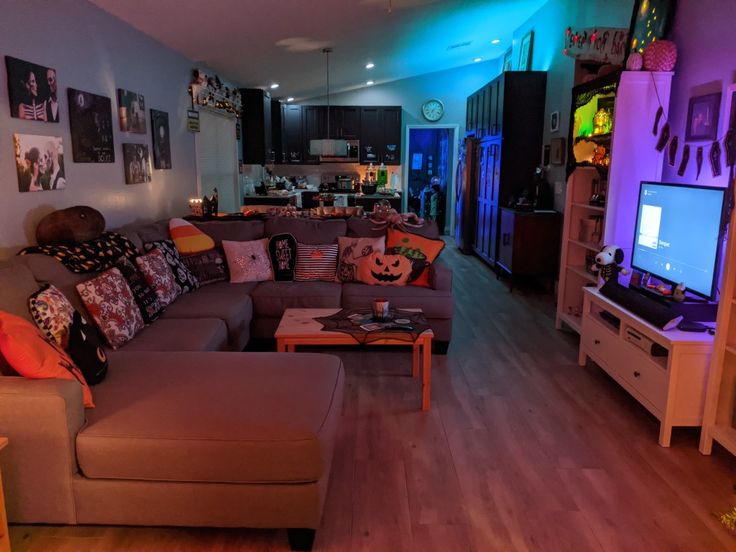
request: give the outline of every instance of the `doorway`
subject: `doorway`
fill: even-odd
[[[458,125],[407,125],[406,143],[404,165],[404,211],[415,213],[422,218],[436,221],[441,234],[449,234],[454,222],[454,204],[457,155],[457,141]]]
[[[200,110],[200,132],[196,134],[195,143],[198,174],[198,197],[213,195],[216,188],[219,198],[218,211],[228,213],[239,212],[242,199],[239,194],[238,177],[238,142],[236,141],[235,118],[207,110]]]

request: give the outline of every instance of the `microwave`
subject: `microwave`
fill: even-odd
[[[347,150],[345,155],[337,155],[333,156],[321,155],[318,160],[322,163],[355,163],[359,162],[359,155],[360,149],[359,140],[355,139],[353,140],[346,140],[347,146]]]

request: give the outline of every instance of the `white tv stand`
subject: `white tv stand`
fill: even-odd
[[[595,287],[585,287],[579,357],[579,366],[585,366],[589,357],[614,379],[656,417],[660,422],[659,445],[669,447],[673,426],[702,426],[706,384],[713,345],[713,337],[707,333],[683,332],[679,330],[662,331],[602,295]],[[657,344],[663,348],[667,356],[654,356],[631,342],[633,341]],[[619,327],[600,316],[603,310],[619,320]]]

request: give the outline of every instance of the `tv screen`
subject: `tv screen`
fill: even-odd
[[[676,284],[683,281],[688,290],[704,297],[713,298],[723,226],[722,219],[725,192],[723,188],[641,182],[632,259],[632,267],[643,272],[647,272],[664,281]]]

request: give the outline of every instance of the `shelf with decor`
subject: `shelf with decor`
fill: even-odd
[[[657,136],[650,131],[660,105],[668,106],[673,73],[624,71],[607,75],[574,88],[569,140],[568,174],[557,305],[556,327],[561,330],[565,325],[579,333],[579,319],[583,304],[583,287],[596,284],[596,277],[585,269],[594,262],[595,253],[604,245],[616,244],[624,251],[625,265],[630,263],[640,182],[661,180],[664,155],[656,150]],[[576,324],[568,324],[569,317],[575,317]]]
[[[714,343],[707,383],[703,421],[700,443],[700,451],[704,454],[711,454],[714,440],[736,456],[736,416],[734,410],[736,403],[736,230],[735,225],[736,219],[735,212],[731,216],[728,235],[726,260],[723,271],[721,292]]]

